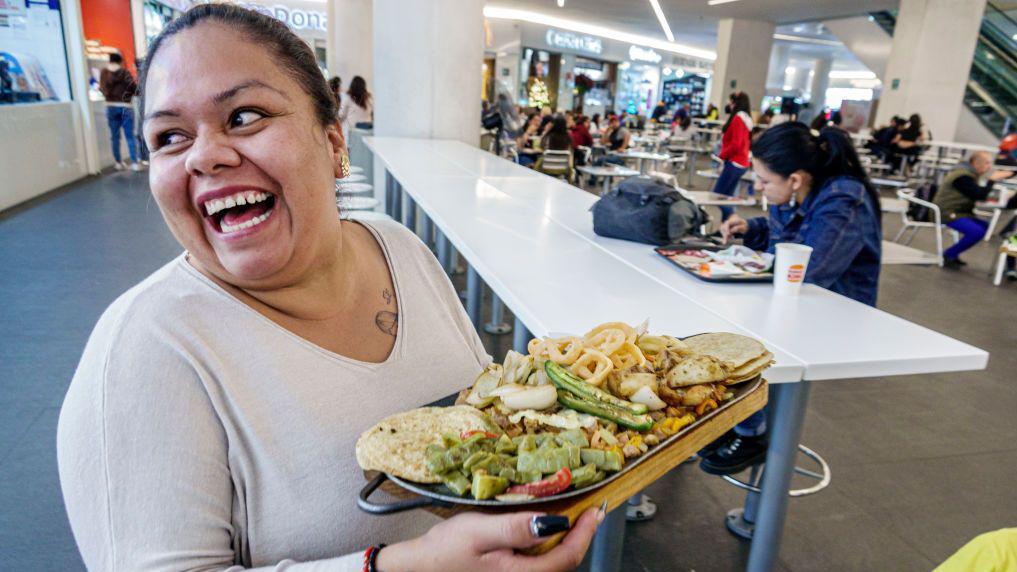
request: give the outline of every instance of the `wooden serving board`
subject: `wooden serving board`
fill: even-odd
[[[495,508],[458,505],[453,508],[443,508],[430,506],[425,509],[444,518],[450,517],[460,512],[471,510],[492,513],[502,513],[523,510],[537,510],[548,513],[566,515],[572,523],[586,510],[592,507],[598,507],[607,499],[607,510],[610,511],[626,503],[630,497],[638,493],[742,421],[766,405],[768,398],[768,385],[765,380],[752,391],[691,431],[684,437],[657,451],[648,459],[635,468],[608,484],[585,495],[533,507],[513,507]],[[380,488],[391,495],[400,499],[415,498],[415,494],[386,479]],[[561,533],[551,537],[545,542],[527,551],[532,554],[540,554],[546,552],[558,544],[565,534]],[[368,478],[377,473],[368,472]]]

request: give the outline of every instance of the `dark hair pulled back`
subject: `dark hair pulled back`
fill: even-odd
[[[872,185],[849,136],[844,130],[836,127],[828,127],[821,130],[818,136],[813,136],[808,126],[800,122],[786,122],[767,129],[751,146],[753,159],[760,161],[770,170],[785,178],[800,170],[809,173],[813,180],[813,191],[818,192],[828,180],[843,176],[854,178],[863,184],[877,206],[876,213],[880,214],[878,193]]]
[[[362,108],[366,108],[371,99],[371,95],[367,88],[366,80],[360,76],[355,76],[351,82],[347,93],[356,104]]]
[[[239,32],[252,42],[267,47],[273,54],[278,64],[296,81],[312,100],[317,118],[321,125],[326,125],[336,120],[336,102],[309,46],[280,21],[264,14],[232,4],[209,3],[196,5],[168,24],[149,46],[144,64],[139,73],[139,84],[142,98],[141,105],[144,110],[144,97],[148,72],[163,44],[178,33],[204,22],[218,23]]]
[[[751,104],[749,96],[744,91],[740,91],[734,92],[730,95],[730,112],[728,117],[721,131],[726,132],[731,123],[739,112],[751,113]]]

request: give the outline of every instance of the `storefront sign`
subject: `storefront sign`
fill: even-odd
[[[640,61],[654,63],[660,63],[662,59],[662,56],[651,48],[644,48],[633,45],[629,49],[629,58],[634,61]]]
[[[546,31],[546,41],[549,46],[573,50],[595,54],[601,54],[603,50],[603,43],[601,39],[596,37],[585,35],[581,35],[566,31],[562,31],[551,28]]]
[[[294,30],[310,30],[327,31],[327,16],[325,12],[293,8],[278,4],[270,6],[241,2],[236,2],[241,5],[278,19]]]

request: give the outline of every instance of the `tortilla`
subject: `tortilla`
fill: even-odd
[[[728,370],[720,360],[712,356],[699,354],[687,357],[678,362],[665,376],[665,381],[668,386],[674,388],[726,380],[729,376]]]
[[[773,354],[768,351],[761,356],[748,362],[730,373],[732,378],[739,378],[749,374],[757,374],[761,371],[769,367],[773,360]]]
[[[356,459],[363,470],[376,470],[420,483],[439,483],[441,479],[426,468],[426,449],[428,445],[441,442],[441,434],[446,433],[457,435],[464,431],[492,429],[492,423],[484,413],[471,406],[464,405],[449,407],[426,407],[396,414],[386,418],[363,433],[356,444]]]
[[[760,357],[767,352],[765,346],[753,338],[731,333],[708,333],[687,338],[684,340],[692,350],[698,353],[713,356],[721,360],[731,370],[737,370],[749,362]]]

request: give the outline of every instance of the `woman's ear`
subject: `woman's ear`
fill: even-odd
[[[325,126],[325,133],[333,166],[333,170],[336,178],[343,177],[341,166],[343,157],[348,155],[348,151],[341,126],[338,120],[334,120]]]

